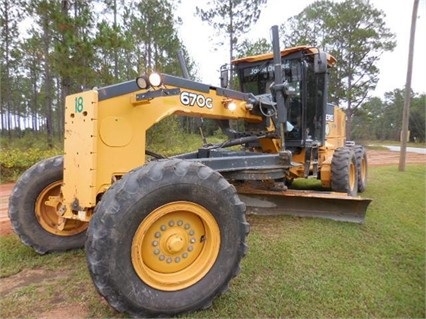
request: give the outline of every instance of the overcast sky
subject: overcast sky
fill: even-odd
[[[376,8],[384,11],[386,24],[391,31],[396,34],[397,46],[394,51],[386,53],[382,56],[378,65],[380,70],[379,81],[375,92],[371,92],[372,95],[382,98],[385,92],[404,88],[406,83],[407,63],[412,12],[414,0],[371,0],[372,5]],[[194,15],[196,4],[201,2],[196,0],[183,0],[177,14],[183,18],[183,24],[179,32],[181,38],[198,67],[198,73],[203,83],[215,85],[219,85],[219,66],[227,62],[229,52],[227,46],[220,50],[210,40],[210,36],[214,34],[211,27]],[[314,2],[314,0],[285,1],[281,0],[268,0],[267,6],[263,10],[258,21],[246,35],[254,40],[261,38],[268,38],[271,25],[280,25],[290,17],[299,13],[308,5]],[[419,0],[418,17],[417,21],[412,82],[412,89],[418,93],[426,93],[426,0]]]

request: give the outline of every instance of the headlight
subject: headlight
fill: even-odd
[[[136,78],[136,82],[137,86],[141,89],[147,89],[150,87],[159,87],[162,83],[162,79],[160,74],[155,72],[154,72],[149,75],[150,76],[144,75],[140,76]]]
[[[149,85],[148,77],[144,75],[136,78],[136,82],[137,86],[141,89],[146,89],[150,86]]]
[[[157,87],[161,85],[162,84],[162,80],[160,75],[161,74],[153,72],[155,73],[151,73],[149,77],[149,82],[152,86]]]
[[[232,100],[226,100],[225,102],[224,100],[224,105],[228,110],[232,112],[236,110],[237,108],[237,104]]]

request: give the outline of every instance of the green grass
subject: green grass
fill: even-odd
[[[425,209],[425,187],[426,167],[422,165],[408,165],[406,172],[400,172],[394,166],[372,167],[369,173],[369,185],[363,196],[374,199],[368,209],[366,221],[362,225],[336,222],[328,220],[300,218],[284,216],[247,216],[252,228],[248,238],[249,252],[243,260],[241,274],[232,281],[229,292],[215,300],[211,309],[191,314],[187,317],[214,318],[292,317],[305,318],[356,318],[365,317],[388,318],[425,318]],[[0,303],[0,317],[36,317],[41,310],[58,308],[68,304],[77,305],[87,310],[87,317],[127,317],[114,311],[96,294],[85,265],[84,251],[39,256],[20,243],[15,235],[0,238],[1,287],[4,281],[21,271],[36,270],[50,274],[57,279],[23,286],[3,294]]]
[[[212,311],[196,314],[202,317],[317,317],[334,318],[338,317],[425,318],[425,181],[426,171],[424,166],[409,166],[406,172],[399,172],[393,167],[375,167],[370,170],[370,184],[364,196],[373,198],[364,226],[323,220],[282,217],[269,217],[249,216],[252,230],[248,240],[251,249],[243,262],[243,271],[233,283],[230,293],[217,300]]]

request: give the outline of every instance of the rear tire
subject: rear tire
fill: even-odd
[[[368,169],[367,154],[365,148],[361,145],[356,145],[354,149],[356,159],[356,163],[358,179],[358,192],[364,192],[366,188],[367,184],[367,177]]]
[[[11,221],[12,227],[23,243],[31,247],[40,254],[63,251],[83,247],[86,237],[86,231],[88,223],[75,220],[67,221],[63,230],[59,230],[57,227],[58,216],[54,207],[45,204],[49,197],[59,195],[63,179],[63,156],[57,156],[52,158],[46,159],[35,164],[22,174],[16,183],[9,199],[9,217]]]
[[[358,180],[356,165],[356,161],[355,154],[353,150],[347,147],[340,147],[342,148],[337,148],[334,152],[331,164],[331,190],[338,192],[345,192],[351,196],[357,196]]]
[[[234,188],[218,173],[199,163],[174,159],[154,161],[129,173],[111,187],[103,196],[90,223],[86,245],[86,255],[90,273],[97,290],[117,311],[129,313],[133,316],[167,316],[207,308],[211,305],[214,298],[227,290],[229,281],[239,273],[239,264],[246,251],[245,239],[249,229],[245,216],[245,206],[239,199]]]

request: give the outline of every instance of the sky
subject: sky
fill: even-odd
[[[376,89],[371,95],[383,98],[385,93],[397,89],[404,89],[406,81],[411,21],[414,0],[369,0],[376,9],[382,10],[385,14],[384,18],[386,25],[396,36],[397,46],[393,51],[384,53],[377,64],[380,70],[379,79]],[[196,4],[200,5],[200,0],[183,0],[177,14],[183,19],[183,24],[179,30],[179,34],[191,57],[197,65],[199,79],[204,83],[219,86],[219,66],[228,62],[228,46],[224,46],[220,51],[211,40],[211,35],[215,34],[213,28],[194,15]],[[260,17],[247,34],[248,38],[255,40],[262,38],[269,39],[270,28],[274,25],[280,25],[289,18],[299,13],[308,5],[314,2],[314,0],[268,0],[267,5],[263,8]],[[426,0],[419,0],[418,17],[416,24],[416,33],[414,51],[413,70],[411,86],[415,93],[426,93]]]

